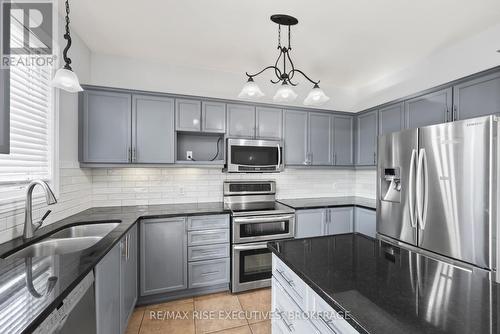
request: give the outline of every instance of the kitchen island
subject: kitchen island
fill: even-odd
[[[498,333],[500,329],[498,324],[499,314],[498,300],[499,296],[499,285],[489,280],[489,272],[479,269],[470,271],[399,248],[359,234],[345,234],[341,235],[299,239],[269,243],[268,247],[273,253],[273,287],[280,286],[303,312],[319,311],[318,300],[326,304],[340,316],[332,321],[321,319],[309,319],[310,323],[322,333],[446,333]],[[294,326],[286,318],[284,324]],[[273,299],[273,312],[276,304]]]

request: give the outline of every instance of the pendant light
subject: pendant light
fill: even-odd
[[[56,73],[52,82],[52,86],[72,93],[76,92],[83,91],[83,89],[80,85],[77,75],[73,71],[71,67],[71,60],[67,54],[71,46],[72,42],[69,26],[70,21],[69,16],[70,11],[69,4],[68,0],[66,0],[65,4],[66,8],[66,14],[65,21],[66,21],[64,38],[67,42],[66,46],[63,51],[63,57],[65,64],[63,68],[59,69]]]
[[[278,25],[278,47],[279,54],[274,64],[266,67],[254,74],[245,73],[248,78],[247,82],[238,96],[241,98],[254,99],[265,96],[255,82],[253,78],[270,69],[274,72],[276,78],[269,81],[274,84],[281,84],[273,98],[274,102],[292,102],[297,98],[297,94],[293,91],[292,87],[299,85],[293,81],[294,74],[299,73],[308,81],[313,84],[313,88],[309,93],[305,100],[303,101],[304,105],[313,106],[319,106],[325,103],[330,99],[319,86],[319,80],[315,81],[311,79],[301,70],[295,67],[290,55],[291,49],[291,26],[298,24],[298,20],[294,17],[288,15],[279,14],[271,16],[271,20]],[[288,46],[282,46],[281,44],[281,26],[288,26]]]

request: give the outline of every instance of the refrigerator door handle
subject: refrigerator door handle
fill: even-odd
[[[419,226],[422,230],[424,229],[423,222],[423,217],[422,213],[423,209],[422,188],[422,179],[423,175],[422,171],[424,155],[424,149],[420,149],[418,159],[417,169],[416,174],[417,174],[416,179],[416,197],[417,217],[417,221]]]
[[[415,162],[417,155],[417,150],[413,149],[412,152],[410,161],[409,178],[409,195],[408,193],[409,201],[410,221],[412,228],[417,228],[417,221],[416,223],[417,217],[415,216],[414,197],[414,188],[413,190],[415,175]]]
[[[428,163],[425,149],[422,149],[423,157],[423,169],[422,169],[424,181],[423,207],[422,214],[422,220],[423,224],[422,228],[424,231],[427,221],[428,198],[428,189],[429,191],[428,182]]]

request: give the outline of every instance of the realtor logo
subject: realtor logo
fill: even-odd
[[[2,30],[2,60],[1,64],[3,68],[20,64],[27,66],[40,66],[51,65],[54,59],[53,54],[54,17],[54,3],[49,0],[14,1],[6,0],[2,0],[1,12],[2,22],[1,28]]]

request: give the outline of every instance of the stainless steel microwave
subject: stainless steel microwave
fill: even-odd
[[[283,146],[281,141],[264,140],[238,139],[230,138],[227,141],[227,172],[240,172],[244,173],[259,172],[279,172],[283,170]]]

